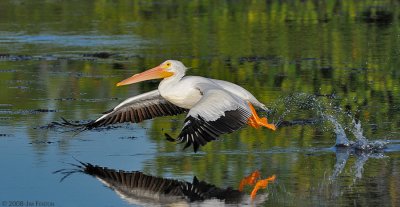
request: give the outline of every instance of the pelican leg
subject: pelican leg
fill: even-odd
[[[269,182],[271,182],[275,181],[276,177],[277,176],[273,175],[272,176],[262,180],[258,180],[256,184],[255,185],[255,186],[250,195],[253,200],[256,196],[257,191],[260,189],[265,189],[268,185]]]
[[[259,128],[263,126],[270,129],[274,131],[276,130],[276,126],[273,124],[268,122],[267,118],[265,117],[260,118],[257,113],[253,106],[249,101],[248,104],[251,110],[252,114],[248,121],[248,125],[252,126],[254,128]]]
[[[240,182],[239,189],[240,192],[243,191],[244,186],[247,185],[253,185],[257,182],[256,181],[260,176],[260,174],[258,170],[257,170],[253,172],[248,176],[244,177]]]

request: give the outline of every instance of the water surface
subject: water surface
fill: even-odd
[[[230,187],[237,188],[241,179],[258,168],[264,177],[276,175],[277,181],[261,192],[268,193],[263,206],[276,205],[324,206],[347,205],[398,206],[400,198],[400,69],[399,3],[391,1],[328,1],[322,4],[311,1],[227,1],[223,2],[205,1],[198,2],[114,1],[61,2],[57,1],[6,1],[0,1],[0,154],[1,174],[0,201],[39,201],[52,202],[56,206],[130,206],[132,205],[89,175],[75,174],[60,182],[61,175],[52,172],[69,167],[76,159],[109,168],[144,172],[151,175],[191,182],[193,176],[222,188]],[[281,127],[274,132],[265,129],[257,130],[248,127],[208,144],[196,154],[164,139],[163,133],[178,134],[185,116],[163,117],[137,124],[124,124],[109,128],[78,133],[51,123],[64,117],[70,120],[88,121],[94,119],[126,98],[157,88],[158,81],[151,81],[124,87],[115,87],[115,83],[138,72],[159,64],[166,59],[178,59],[191,68],[187,73],[235,82],[249,90],[272,110],[268,115],[272,121],[316,120],[315,122]],[[357,141],[353,120],[359,121],[365,137],[369,140],[388,140],[387,148],[378,152],[358,152],[333,148],[338,134],[334,124],[321,118],[321,114],[332,115],[350,140]],[[244,190],[250,194],[251,187]]]

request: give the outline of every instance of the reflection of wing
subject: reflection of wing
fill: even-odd
[[[112,189],[123,198],[132,203],[150,205],[148,199],[163,203],[176,203],[185,201],[184,196],[181,190],[181,182],[175,180],[156,177],[146,175],[139,171],[127,172],[119,170],[120,171],[115,170],[92,165],[88,163],[82,163],[84,166],[83,171],[86,173],[96,177],[106,185]]]
[[[97,178],[120,195],[124,199],[132,203],[146,206],[159,205],[164,205],[173,204],[171,205],[185,204],[196,201],[203,201],[209,199],[218,199],[228,203],[240,203],[244,195],[240,192],[231,188],[223,189],[217,187],[202,181],[199,181],[195,176],[192,183],[147,175],[138,171],[129,172],[105,168],[87,163],[82,163],[82,171]]]
[[[247,124],[248,120],[251,116],[251,112],[245,101],[244,101],[235,95],[228,92],[222,89],[208,89],[201,92],[204,94],[200,101],[190,110],[185,120],[185,122],[181,132],[176,140],[179,142],[186,142],[185,148],[186,148],[193,144],[194,151],[196,152],[201,144],[202,147],[208,142],[216,139],[219,135],[232,132],[239,129]],[[166,134],[170,141],[172,138]]]
[[[164,116],[175,115],[188,111],[185,109],[177,106],[164,99],[157,90],[154,90],[149,92],[129,98],[118,105],[114,108],[108,111],[102,116],[96,120],[87,124],[86,127],[90,129],[92,128],[109,125],[110,124],[127,122],[138,123],[144,120],[151,119],[155,117]]]
[[[239,191],[229,187],[230,188],[223,189],[219,188],[214,185],[207,183],[203,181],[199,181],[196,176],[193,179],[192,183],[186,182],[180,187],[182,187],[182,191],[184,194],[191,202],[201,200],[205,200],[214,198],[218,199],[223,200],[227,203],[240,203],[244,195]]]

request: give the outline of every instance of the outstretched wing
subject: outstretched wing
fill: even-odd
[[[228,92],[228,91],[219,88],[217,89],[211,89],[202,91],[203,95],[201,99],[189,112],[185,120],[185,122],[181,132],[176,140],[181,143],[186,142],[184,149],[192,145],[195,152],[197,152],[199,146],[203,146],[209,142],[216,139],[219,135],[232,132],[239,129],[247,124],[248,120],[251,116],[251,112],[246,102],[235,95]],[[172,140],[172,138],[166,133],[168,140]]]
[[[85,126],[89,129],[108,125],[118,123],[128,122],[137,123],[141,122],[144,120],[151,119],[155,117],[164,116],[175,115],[183,113],[188,110],[175,105],[171,103],[165,99],[161,96],[158,90],[154,90],[149,92],[129,98],[124,101],[118,105],[114,108],[108,111],[102,116],[94,121],[90,122]]]

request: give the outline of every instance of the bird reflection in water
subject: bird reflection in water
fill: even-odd
[[[275,180],[275,175],[263,180],[258,180],[260,176],[259,171],[255,171],[250,175],[242,179],[240,183],[240,189],[236,190],[231,187],[221,188],[203,181],[199,181],[195,175],[192,182],[183,181],[147,175],[139,171],[125,171],[112,169],[78,161],[81,164],[72,164],[76,169],[63,169],[53,172],[63,174],[61,181],[75,173],[84,173],[95,177],[108,187],[117,193],[123,199],[132,204],[148,206],[161,205],[186,206],[192,203],[211,205],[231,204],[238,205],[256,205],[265,202],[269,194],[264,192],[255,197],[258,190],[267,187],[268,183]],[[250,195],[243,192],[244,185],[254,185],[254,188]]]
[[[265,189],[268,185],[268,183],[275,181],[276,177],[277,176],[273,175],[265,179],[259,180],[258,180],[260,177],[260,172],[257,170],[253,172],[248,176],[242,179],[239,185],[239,191],[241,191],[242,192],[245,185],[254,185],[254,187],[250,195],[252,199],[254,199],[259,189]]]

